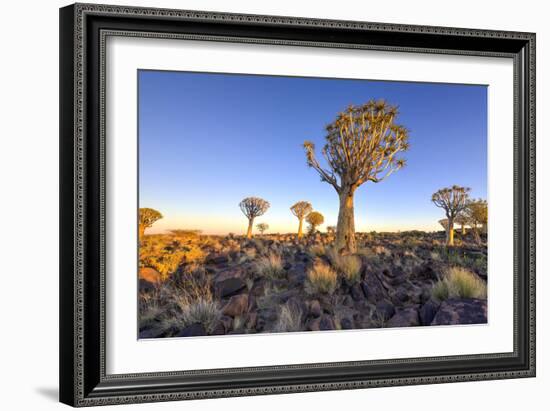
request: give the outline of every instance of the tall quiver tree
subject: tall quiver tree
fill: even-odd
[[[451,187],[440,189],[432,195],[432,202],[438,207],[442,208],[445,212],[448,221],[447,236],[447,246],[454,246],[454,222],[458,215],[465,210],[468,204],[469,194],[470,188],[455,185]]]
[[[313,210],[312,206],[309,202],[305,201],[299,201],[290,207],[291,212],[298,218],[299,222],[298,232],[297,236],[299,240],[303,235],[303,221],[306,216]]]
[[[357,188],[368,181],[378,183],[405,165],[405,160],[397,156],[408,149],[408,132],[404,127],[395,123],[398,113],[397,108],[382,101],[370,101],[366,104],[356,106],[350,105],[345,111],[338,114],[335,120],[326,127],[326,143],[322,150],[322,154],[328,165],[328,169],[323,168],[315,157],[315,145],[309,141],[304,142],[307,164],[319,173],[321,180],[332,185],[338,194],[340,203],[337,223],[336,246],[339,251],[356,252],[354,216],[354,194]]]
[[[257,197],[247,197],[240,202],[239,206],[244,215],[247,217],[249,222],[247,232],[247,238],[252,238],[252,234],[254,219],[259,216],[263,215],[270,207],[270,203],[267,201]]]
[[[158,211],[154,209],[150,208],[139,208],[139,222],[138,226],[139,228],[139,240],[143,239],[145,229],[150,227],[158,220],[163,218],[163,215]]]

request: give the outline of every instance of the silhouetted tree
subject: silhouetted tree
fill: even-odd
[[[256,227],[260,232],[263,236],[263,233],[269,229],[269,225],[266,223],[258,223],[256,226]]]
[[[318,226],[324,223],[324,217],[321,213],[316,211],[312,211],[307,215],[306,220],[309,224],[310,225],[309,230],[311,234],[315,233]]]
[[[344,111],[338,114],[335,120],[326,127],[326,143],[322,150],[322,154],[328,165],[328,169],[323,168],[315,157],[315,145],[309,141],[304,142],[307,164],[318,172],[322,181],[329,183],[336,190],[340,202],[336,236],[336,246],[339,251],[344,249],[350,252],[356,251],[354,216],[354,194],[357,188],[368,181],[378,183],[405,165],[405,160],[397,157],[398,153],[406,151],[408,147],[408,131],[402,126],[394,123],[398,113],[396,106],[392,106],[383,101],[370,101],[366,104],[355,106],[351,105]]]
[[[297,233],[298,239],[302,238],[303,232],[302,234],[303,221],[306,215],[312,211],[312,206],[309,202],[305,201],[299,201],[290,207],[291,212],[297,217],[299,221],[298,234]]]
[[[247,217],[249,222],[247,232],[247,238],[252,238],[252,232],[254,220],[257,217],[264,214],[270,206],[269,202],[260,198],[256,197],[247,197],[240,202],[239,206],[244,215]]]
[[[447,246],[454,246],[454,223],[457,216],[467,207],[470,188],[455,185],[451,187],[440,189],[432,195],[432,202],[438,207],[444,209],[448,222],[448,227]]]
[[[154,209],[150,208],[139,208],[139,239],[141,240],[144,235],[145,229],[150,227],[158,220],[163,218],[163,215],[158,211]]]

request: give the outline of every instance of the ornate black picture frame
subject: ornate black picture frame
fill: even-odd
[[[61,209],[60,280],[60,401],[75,406],[83,406],[344,389],[527,377],[535,377],[535,34],[527,33],[296,18],[84,4],[77,4],[61,8],[60,13],[60,202]],[[105,38],[113,35],[177,39],[181,38],[233,42],[376,50],[512,58],[514,64],[514,352],[460,356],[292,365],[199,371],[179,371],[125,375],[108,375],[105,371],[105,155]]]

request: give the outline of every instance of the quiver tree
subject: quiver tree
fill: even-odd
[[[488,208],[487,201],[480,199],[469,201],[465,212],[468,218],[474,234],[474,238],[477,244],[481,244],[481,239],[479,233],[479,226],[481,226],[482,230],[486,233],[488,218]]]
[[[448,221],[446,218],[438,221],[438,222],[444,229],[446,236],[446,242],[448,242],[449,235],[448,226],[449,228]]]
[[[335,120],[326,127],[326,142],[322,150],[322,154],[329,168],[323,168],[316,157],[314,144],[309,141],[304,142],[307,164],[318,172],[322,181],[329,183],[336,190],[340,202],[336,234],[336,246],[339,251],[344,250],[351,252],[356,252],[354,216],[354,194],[357,188],[368,181],[378,183],[405,165],[405,160],[397,156],[408,149],[408,132],[404,127],[395,123],[398,114],[397,108],[382,101],[370,101],[366,104],[356,106],[350,105],[345,111],[338,114]]]
[[[256,225],[256,227],[260,232],[263,236],[263,233],[269,229],[269,225],[266,223],[260,223]]]
[[[455,223],[459,224],[461,227],[461,234],[463,237],[466,233],[466,227],[470,222],[470,220],[466,214],[466,210],[462,211],[464,212],[459,213],[459,214],[455,219]]]
[[[239,206],[244,215],[247,217],[249,222],[247,232],[247,238],[252,238],[252,232],[254,220],[257,217],[263,215],[267,211],[270,206],[269,202],[260,198],[256,197],[247,197],[240,202]]]
[[[432,202],[438,207],[442,208],[445,212],[448,221],[447,236],[447,246],[454,246],[454,226],[455,220],[459,214],[465,210],[468,204],[469,194],[470,188],[462,187],[455,185],[449,188],[444,188],[439,190],[432,195]]]
[[[312,211],[312,206],[309,202],[305,201],[299,201],[290,207],[291,212],[297,217],[299,221],[298,234],[297,233],[298,239],[302,238],[303,234],[303,221],[306,216]]]
[[[309,233],[311,234],[315,233],[318,226],[324,223],[324,217],[321,213],[316,211],[312,211],[307,215],[306,220],[309,224]]]
[[[163,218],[163,215],[158,211],[154,209],[150,208],[139,208],[139,239],[141,240],[144,234],[146,228],[150,227],[158,220]]]

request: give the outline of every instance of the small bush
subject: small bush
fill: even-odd
[[[256,268],[259,274],[268,278],[273,279],[279,277],[283,273],[283,269],[282,260],[280,256],[276,254],[270,253],[267,257],[262,257],[258,260],[256,264]]]
[[[207,332],[208,333],[212,333],[221,319],[221,311],[218,306],[217,302],[206,300],[208,299],[199,299],[184,305],[180,305],[182,322],[186,326],[196,323],[202,324]]]
[[[432,290],[432,295],[439,300],[444,300],[450,298],[487,298],[487,288],[485,282],[482,280],[475,274],[470,271],[460,267],[452,267],[446,271],[442,280],[438,281],[434,286]]]
[[[273,331],[276,332],[293,332],[302,330],[301,325],[303,313],[300,307],[295,304],[290,304],[286,303],[280,307],[278,315],[277,322],[275,323]]]
[[[311,245],[313,246],[309,247],[308,254],[312,256],[313,257],[320,257],[325,255],[326,254],[326,250],[324,245],[317,244],[319,245]]]
[[[361,270],[362,266],[361,259],[355,255],[351,255],[341,256],[335,248],[330,248],[326,253],[333,267],[340,273],[350,282],[356,282],[360,280]]]
[[[305,289],[308,294],[316,294],[320,293],[325,294],[331,294],[335,291],[337,283],[337,274],[330,266],[320,261],[317,261],[312,268],[307,271],[307,279],[305,285]]]

